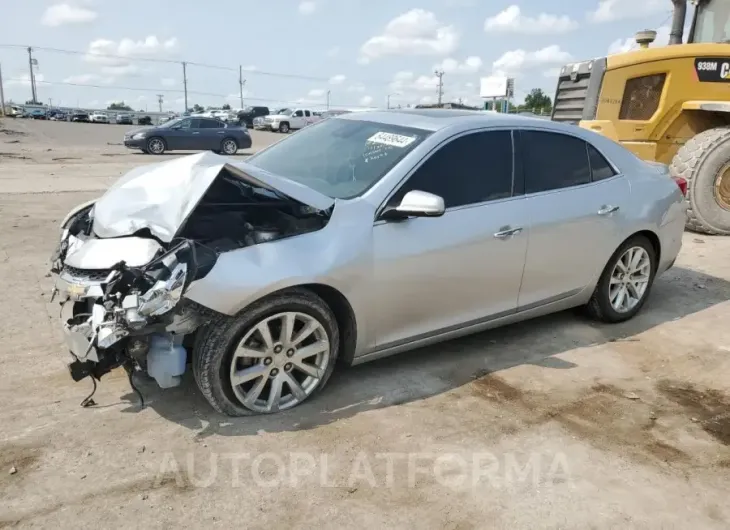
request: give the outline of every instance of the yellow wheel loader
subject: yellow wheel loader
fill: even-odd
[[[613,139],[643,159],[668,164],[672,177],[683,177],[687,183],[687,197],[690,204],[687,226],[691,230],[708,234],[730,235],[730,0],[689,0],[694,10],[687,40],[683,42],[688,0],[672,0],[674,8],[669,45],[662,47],[650,46],[656,37],[656,32],[648,30],[636,33],[637,50],[565,66],[561,69],[555,98],[552,120],[577,124]]]

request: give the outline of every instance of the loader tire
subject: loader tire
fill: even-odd
[[[730,127],[720,127],[707,130],[693,137],[677,152],[670,165],[670,176],[684,178],[687,182],[687,199],[689,203],[686,226],[689,230],[710,235],[730,235]]]

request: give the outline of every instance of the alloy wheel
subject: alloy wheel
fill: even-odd
[[[223,142],[223,152],[229,155],[233,154],[237,151],[237,147],[236,143],[232,140],[227,140]]]
[[[151,139],[148,145],[148,149],[151,153],[155,154],[159,154],[163,152],[164,150],[164,143],[159,139]]]
[[[234,393],[243,406],[253,411],[263,413],[288,409],[302,402],[316,389],[325,373],[330,360],[330,340],[324,325],[312,316],[298,312],[284,312],[265,318],[252,327],[244,336],[234,351],[230,369],[230,382]]]
[[[635,246],[626,250],[617,261],[612,272],[609,283],[609,300],[613,309],[619,313],[625,313],[631,311],[643,298],[650,282],[652,262],[648,252],[643,247]]]

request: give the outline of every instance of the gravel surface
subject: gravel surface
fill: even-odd
[[[78,406],[91,389],[91,381],[72,382],[65,368],[56,306],[48,303],[51,288],[47,260],[57,239],[57,223],[73,205],[94,197],[127,169],[159,158],[129,152],[117,145],[125,128],[121,126],[0,120],[0,275],[7,289],[0,296],[0,318],[3,323],[0,374],[0,527],[147,528],[387,528],[391,529],[552,528],[727,529],[730,525],[730,378],[730,325],[730,239],[686,234],[678,264],[657,281],[644,311],[631,322],[612,326],[594,324],[571,311],[441,344],[357,367],[336,370],[327,388],[315,399],[291,411],[269,416],[232,419],[212,412],[188,374],[180,388],[162,391],[153,382],[140,385],[148,405],[141,410],[122,369],[103,377],[91,409]],[[281,137],[254,132],[254,150]]]

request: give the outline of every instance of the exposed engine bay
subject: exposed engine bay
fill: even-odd
[[[89,377],[97,380],[113,369],[122,366],[126,369],[132,383],[132,372],[145,371],[163,388],[177,386],[186,367],[197,329],[220,315],[183,297],[191,283],[208,275],[221,253],[312,232],[326,226],[331,211],[315,209],[271,188],[258,186],[256,179],[246,180],[223,167],[179,226],[170,241],[165,241],[155,235],[150,227],[143,226],[131,233],[118,237],[99,237],[95,231],[96,203],[82,206],[64,220],[60,241],[52,259],[51,271],[56,279],[54,298],[60,301],[62,321],[68,347],[73,359],[69,366],[72,378],[77,381]]]

